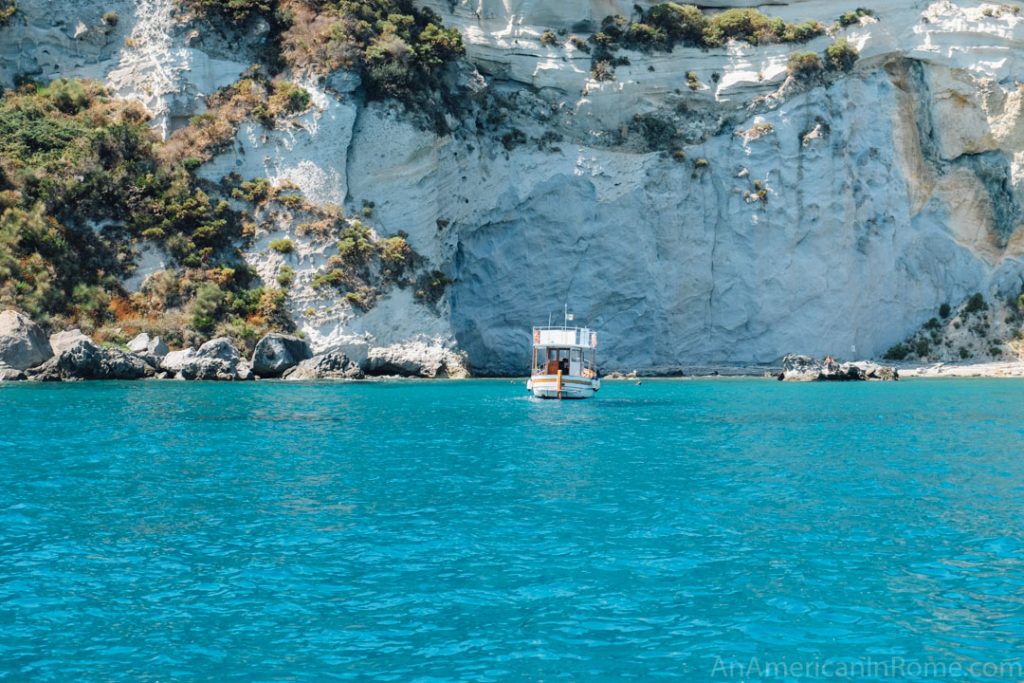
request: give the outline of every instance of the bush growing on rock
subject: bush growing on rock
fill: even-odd
[[[708,19],[699,8],[693,5],[683,5],[673,2],[669,2],[656,5],[649,10],[646,16],[646,21],[663,31],[671,43],[679,42],[696,45],[702,42],[704,32],[708,25]]]
[[[201,332],[208,332],[212,331],[217,322],[221,308],[224,303],[224,294],[218,285],[211,283],[203,283],[196,291],[196,295],[192,306],[191,319],[191,324],[193,328]]]
[[[596,81],[602,82],[614,80],[614,69],[609,60],[599,60],[594,62],[591,71],[592,78]]]
[[[441,271],[436,270],[423,274],[417,282],[418,287],[415,293],[415,297],[421,301],[430,304],[436,304],[444,294],[448,286],[454,282],[451,278]]]
[[[839,17],[838,22],[841,26],[845,27],[860,23],[862,17],[874,17],[875,15],[874,11],[864,8],[857,8],[854,10],[845,12]]]
[[[17,6],[15,0],[0,0],[0,28],[8,24],[11,18],[17,10]]]
[[[387,277],[397,277],[402,273],[413,252],[403,235],[397,235],[381,241],[379,245],[380,258]]]
[[[355,265],[364,265],[373,253],[374,249],[370,230],[358,221],[354,221],[342,230],[337,247],[338,254],[347,263]]]
[[[189,0],[188,4],[201,12],[219,15],[237,22],[243,22],[255,15],[269,15],[272,10],[272,0]]]
[[[272,119],[280,116],[300,113],[308,109],[311,103],[311,95],[307,90],[289,81],[281,80],[276,80],[271,83],[271,88],[266,107],[267,112]]]
[[[280,239],[278,240],[274,240],[269,243],[269,248],[274,251],[281,254],[289,254],[293,252],[295,247],[293,241],[289,239]]]
[[[833,71],[840,71],[847,72],[852,70],[859,57],[859,52],[844,38],[840,38],[825,50],[825,60],[828,68]]]
[[[545,46],[554,46],[558,45],[559,41],[557,35],[553,31],[547,30],[542,33],[540,39],[540,43]]]
[[[281,34],[282,52],[286,61],[294,67],[323,73],[341,68],[359,71],[367,94],[372,99],[394,98],[409,104],[426,104],[428,92],[442,89],[441,76],[445,66],[464,54],[462,38],[457,30],[444,28],[439,17],[430,9],[417,7],[412,0],[343,0],[339,2],[307,4],[294,14],[292,25]]]
[[[269,127],[273,127],[279,117],[303,111],[309,107],[311,100],[308,91],[286,80],[269,80],[259,65],[251,68],[236,82],[219,90],[207,99],[207,112],[191,118],[188,126],[174,132],[161,151],[161,156],[166,163],[175,165],[183,164],[186,159],[193,159],[199,163],[205,162],[232,142],[241,123],[247,119],[254,119]]]
[[[787,68],[790,75],[798,79],[806,79],[821,72],[823,68],[822,62],[818,55],[812,52],[798,52],[790,55],[788,61]]]
[[[965,314],[969,314],[982,312],[988,310],[988,305],[980,292],[972,295],[968,300],[965,306],[964,311]]]
[[[739,40],[755,45],[783,42],[804,42],[824,33],[824,26],[818,22],[811,20],[796,24],[788,24],[780,18],[767,16],[755,9],[729,9],[712,17],[703,33],[703,43],[707,46],[719,46],[731,40]]]
[[[640,21],[630,22],[619,15],[607,17],[602,21],[601,32],[591,39],[604,51],[604,58],[617,47],[645,50],[656,49],[671,50],[677,43],[698,47],[718,47],[733,39],[754,45],[805,42],[824,34],[825,28],[820,22],[809,20],[797,23],[788,23],[777,17],[770,17],[755,9],[733,8],[714,14],[706,14],[694,5],[669,2],[655,5],[645,12],[640,12]]]
[[[279,286],[283,288],[289,288],[294,281],[296,271],[291,267],[286,265],[281,268],[276,279]]]
[[[265,201],[269,198],[271,189],[269,181],[265,178],[258,178],[251,181],[247,181],[241,182],[239,186],[232,189],[231,194],[233,198],[244,200],[254,204],[259,204]]]
[[[883,359],[893,361],[901,361],[907,358],[907,356],[911,354],[911,349],[906,345],[902,343],[895,344],[887,350],[883,356]]]

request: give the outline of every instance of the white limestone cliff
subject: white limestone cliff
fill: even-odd
[[[578,318],[601,330],[601,363],[607,370],[668,369],[693,364],[778,361],[785,353],[878,355],[932,317],[942,302],[957,303],[975,291],[1001,297],[1019,293],[1024,279],[1024,98],[1021,87],[1024,17],[994,3],[899,0],[874,8],[879,18],[840,32],[862,51],[853,74],[809,86],[786,80],[786,60],[793,49],[823,51],[831,35],[799,47],[736,45],[710,50],[678,47],[670,53],[632,53],[611,82],[590,80],[591,57],[570,45],[568,35],[587,36],[608,13],[631,14],[633,3],[614,0],[423,0],[465,36],[469,65],[453,76],[474,87],[462,117],[451,117],[449,135],[424,130],[398,107],[363,103],[355,85],[325,88],[310,82],[315,108],[270,130],[244,124],[232,149],[202,169],[214,181],[230,171],[297,185],[309,201],[357,210],[366,201],[376,206],[368,224],[381,236],[403,231],[428,268],[442,270],[456,281],[437,307],[423,305],[407,289],[391,288],[368,313],[310,287],[326,259],[325,246],[299,234],[286,217],[246,249],[246,257],[269,282],[286,261],[297,271],[290,311],[318,350],[339,344],[463,350],[477,373],[524,373],[531,326],[568,302]],[[122,1],[116,34],[75,39],[69,21],[96,27],[101,8],[83,0],[71,4],[57,28],[39,0],[19,0],[25,13],[0,34],[0,75],[6,81],[19,74],[105,77],[118,94],[143,100],[164,127],[200,107],[201,97],[236,78],[249,62],[178,24],[169,0]],[[827,24],[855,4],[794,0],[762,8],[787,20],[818,19]],[[676,130],[680,154],[647,140],[636,116],[654,116]],[[299,246],[290,256],[268,250],[269,241],[287,236]],[[495,130],[476,125],[481,110],[503,114]],[[557,47],[540,45],[543,31],[564,32]],[[515,129],[527,142],[501,143]],[[758,6],[753,2],[722,2],[705,6]],[[687,87],[691,70],[700,85]]]

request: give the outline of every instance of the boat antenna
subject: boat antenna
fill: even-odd
[[[552,312],[549,311],[549,316],[548,327],[551,327],[552,325]]]
[[[563,329],[567,328],[568,317],[567,302],[564,304],[563,323]]]

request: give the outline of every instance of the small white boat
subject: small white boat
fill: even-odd
[[[527,388],[536,398],[565,399],[578,399],[591,398],[600,388],[601,383],[596,363],[597,333],[587,327],[533,327],[532,365],[531,376],[527,383]]]

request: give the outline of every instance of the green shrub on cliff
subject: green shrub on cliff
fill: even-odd
[[[703,33],[703,43],[707,46],[719,46],[730,40],[737,40],[756,45],[785,42],[805,42],[825,32],[825,27],[817,21],[810,20],[795,24],[789,24],[780,18],[767,16],[755,9],[729,9],[712,17]]]
[[[302,4],[303,11],[294,13],[292,26],[282,34],[282,51],[286,61],[295,68],[323,72],[341,68],[359,71],[370,99],[394,98],[409,103],[419,101],[421,94],[441,88],[440,79],[443,67],[464,53],[463,41],[457,29],[444,28],[440,18],[428,8],[417,7],[412,0],[343,0],[336,2]]]
[[[614,57],[614,51],[621,48],[645,51],[658,50],[671,50],[678,44],[705,48],[722,46],[732,39],[756,45],[775,43],[802,43],[824,34],[825,28],[819,21],[809,20],[798,23],[788,23],[780,18],[767,16],[756,9],[730,9],[714,14],[706,14],[695,5],[668,2],[657,4],[645,12],[637,5],[633,5],[640,15],[638,21],[631,21],[620,15],[607,16],[602,22],[601,30],[589,39],[593,45],[591,69],[593,79],[601,81],[614,80],[614,67],[629,60]],[[696,85],[690,82],[691,89],[696,89]]]
[[[718,47],[731,40],[743,41],[755,45],[774,43],[792,43],[805,42],[823,34],[826,28],[819,22],[812,20],[796,23],[787,23],[782,18],[768,16],[756,9],[730,9],[714,14],[706,14],[697,6],[670,2],[659,4],[642,13],[639,21],[631,22],[620,16],[607,17],[602,23],[601,34],[606,37],[602,42],[613,50],[615,45],[635,49],[670,49],[677,44],[699,47]]]
[[[217,15],[239,22],[245,21],[254,15],[267,15],[271,13],[276,2],[268,0],[189,0],[187,4],[200,11]]]
[[[696,45],[702,44],[704,32],[708,25],[708,18],[699,8],[693,5],[683,5],[672,2],[657,5],[651,8],[645,16],[645,20],[663,32],[668,40],[672,43],[680,42],[685,44]]]
[[[820,73],[823,69],[822,61],[816,53],[810,52],[793,53],[789,57],[787,67],[789,74],[796,78],[808,78],[816,74]]]
[[[247,119],[255,119],[268,127],[273,127],[279,117],[301,112],[309,107],[311,100],[308,91],[288,81],[280,79],[270,80],[260,66],[254,66],[247,71],[240,80],[215,92],[206,101],[207,111],[192,118],[187,127],[177,130],[162,148],[160,154],[166,165],[191,165],[190,171],[231,144],[241,123]]]
[[[988,310],[989,307],[983,296],[980,292],[977,292],[968,299],[964,309],[964,313],[967,314],[979,313]]]
[[[308,91],[292,82],[278,79],[272,82],[265,110],[271,119],[286,115],[300,113],[308,109],[311,103],[311,97]]]
[[[15,0],[0,0],[0,27],[2,27],[9,23],[11,18],[17,10],[17,6]]]
[[[109,98],[103,86],[91,82],[57,80],[45,87],[25,86],[0,98],[0,306],[18,306],[43,323],[51,319],[91,331],[108,325],[158,324],[159,317],[189,303],[201,283],[212,282],[230,299],[245,299],[255,277],[227,265],[239,261],[236,244],[241,239],[241,221],[225,201],[214,198],[193,175],[191,166],[164,158],[164,147],[147,126],[147,115],[138,105]],[[172,284],[131,295],[120,287],[119,279],[131,273],[134,253],[143,241],[154,243],[171,256],[183,273]],[[211,307],[206,300],[197,319],[205,332],[214,323],[239,316],[259,325],[275,325],[281,316],[264,317],[256,308],[238,313],[236,309]]]
[[[875,15],[874,11],[864,8],[859,7],[854,10],[845,12],[839,16],[838,22],[841,26],[846,27],[860,23],[862,17],[874,17]]]
[[[281,254],[291,254],[294,250],[294,242],[289,239],[281,239],[277,240],[274,240],[269,243],[269,248],[274,251]]]
[[[830,70],[846,72],[851,71],[859,57],[859,51],[844,38],[840,38],[825,50],[825,61],[827,66]]]

